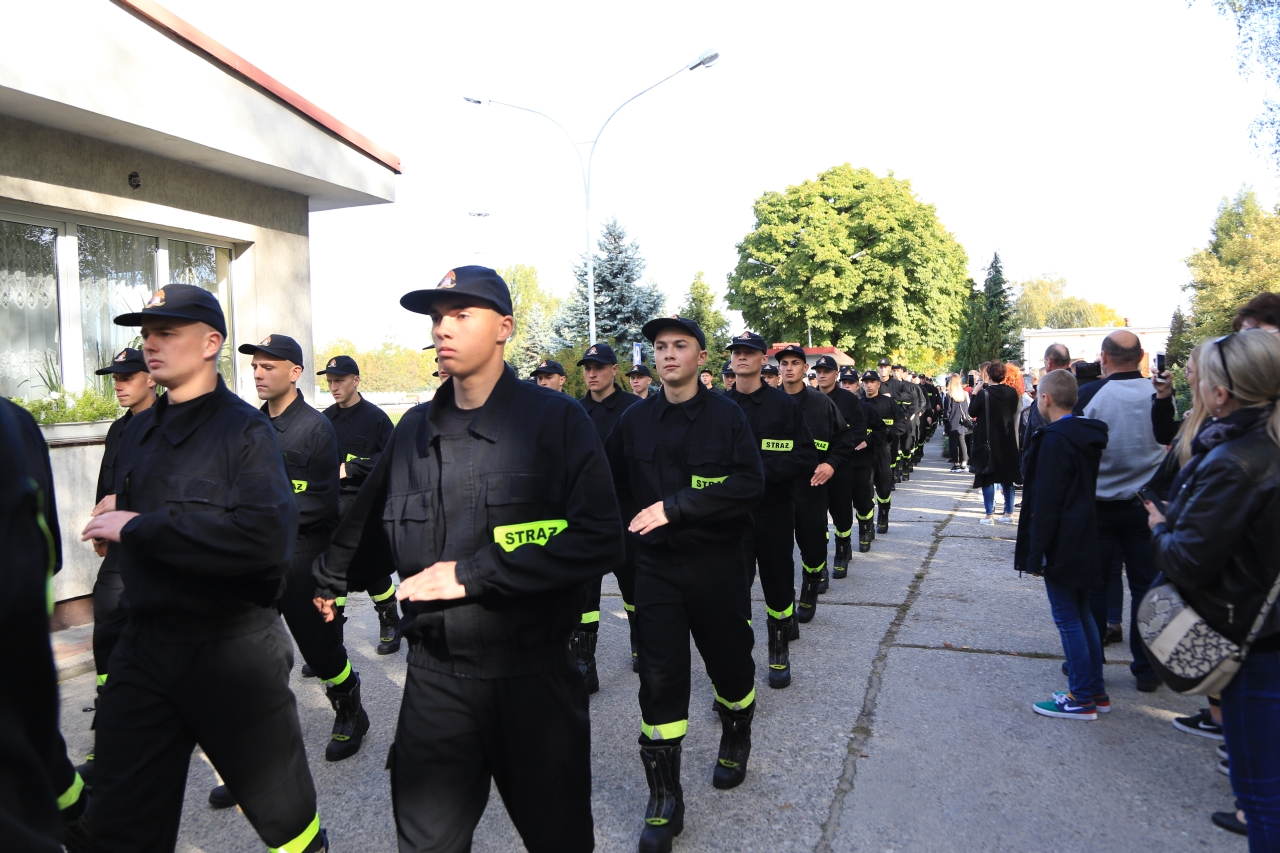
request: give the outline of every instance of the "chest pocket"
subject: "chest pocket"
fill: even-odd
[[[626,457],[633,460],[646,463],[650,462],[654,459],[655,447],[655,443],[628,438],[624,450]]]
[[[350,461],[354,459],[367,460],[373,456],[373,440],[362,435],[351,435],[343,444],[343,462]]]
[[[169,477],[166,488],[166,503],[183,505],[185,509],[201,510],[226,509],[230,506],[230,489],[227,483],[217,479],[180,475]]]
[[[731,448],[721,446],[693,445],[686,450],[686,459],[692,478],[694,488],[703,488],[707,485],[724,480],[731,471],[732,463],[732,453]],[[696,484],[703,482],[702,487]]]
[[[286,469],[290,476],[305,479],[306,469],[309,464],[311,454],[303,451],[290,450],[283,453]]]
[[[494,473],[485,476],[485,496],[486,522],[493,535],[493,540],[508,551],[528,542],[543,544],[549,538],[567,527],[567,522],[559,517],[563,514],[561,484],[554,478],[538,473]]]

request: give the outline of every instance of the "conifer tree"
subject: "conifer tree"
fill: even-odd
[[[638,243],[633,240],[628,243],[626,231],[614,220],[608,220],[598,244],[601,254],[596,255],[594,264],[597,341],[610,343],[618,352],[629,351],[633,342],[644,341],[641,330],[645,323],[664,312],[664,296],[656,284],[639,282],[645,266]],[[556,334],[560,346],[581,349],[588,344],[589,327],[585,260],[573,270],[577,283],[556,324]]]

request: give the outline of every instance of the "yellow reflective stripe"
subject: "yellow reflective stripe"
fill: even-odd
[[[891,418],[882,418],[883,422],[887,425],[893,425],[895,422],[895,420]]]
[[[754,702],[755,692],[754,688],[742,699],[732,702],[729,701],[720,696],[713,686],[713,691],[716,701],[724,705],[731,710],[741,710],[747,708]]]
[[[785,620],[790,618],[794,611],[794,602],[782,611],[776,611],[767,607],[766,608],[768,616],[777,620]]]
[[[861,514],[857,514],[857,518],[860,520],[869,520],[873,518],[874,514],[874,508],[867,511],[865,516]]]
[[[651,740],[655,741],[670,740],[685,736],[688,728],[688,719],[652,726],[642,720],[642,733]]]
[[[393,583],[385,592],[375,595],[371,594],[371,599],[376,602],[380,602],[394,596],[396,589]]]
[[[811,567],[803,563],[802,559],[802,566],[803,570],[807,573],[817,573],[821,571],[826,567],[825,562],[822,564],[815,567]]]
[[[826,451],[829,447],[829,443],[825,441],[815,439],[814,444],[817,449],[821,451]]]
[[[791,451],[794,446],[794,440],[763,439],[761,443],[761,449],[769,451]]]
[[[494,527],[494,541],[505,551],[510,552],[522,545],[529,543],[543,545],[553,536],[566,529],[568,525],[567,520],[560,519],[556,520],[546,520]]]
[[[891,500],[891,497],[884,497],[882,498],[878,495],[876,495],[876,501],[885,504],[889,504]]]
[[[702,489],[710,485],[723,482],[727,479],[727,476],[715,477],[703,477],[696,474],[692,476],[692,488],[697,489]]]
[[[36,521],[44,537],[47,551],[46,605],[48,615],[52,616],[55,608],[54,575],[56,560],[56,548],[54,538],[46,520],[44,494],[34,479],[29,477],[28,482],[35,491],[37,504]]]
[[[343,462],[356,460],[359,461],[369,461],[372,457],[359,457],[349,452]]]
[[[636,608],[634,604],[629,604],[624,599],[623,606],[625,611],[629,613],[634,613]]]
[[[101,687],[106,683],[108,678],[108,674],[105,673],[97,675],[97,686]]]
[[[76,772],[74,781],[68,789],[56,799],[59,810],[64,810],[73,805],[79,800],[85,786],[84,780],[78,772]]]
[[[306,491],[308,487],[308,481],[302,480],[291,480],[295,493],[298,493]]]
[[[850,538],[852,531],[852,527],[848,530],[842,531],[836,529],[835,534],[837,538]]]
[[[332,679],[323,679],[324,682],[331,685],[339,685],[346,681],[352,674],[352,667],[348,658],[343,669],[339,675]]]
[[[342,607],[346,606],[347,600],[346,596],[340,596],[335,599],[335,606]]]
[[[600,611],[585,612],[581,616],[581,624],[594,624],[600,622]]]
[[[302,853],[319,833],[320,827],[320,820],[317,812],[313,819],[301,834],[279,847],[269,848],[269,853]]]

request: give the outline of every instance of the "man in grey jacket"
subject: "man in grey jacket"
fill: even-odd
[[[1100,561],[1098,584],[1089,594],[1096,624],[1105,632],[1107,569],[1123,560],[1132,598],[1129,639],[1134,662],[1130,665],[1140,691],[1153,693],[1161,683],[1145,656],[1136,637],[1136,608],[1156,575],[1145,508],[1136,492],[1149,482],[1162,463],[1167,448],[1155,441],[1149,419],[1151,386],[1138,369],[1144,356],[1140,340],[1131,332],[1121,329],[1110,334],[1102,343],[1102,379],[1081,386],[1074,414],[1106,422],[1109,432],[1108,445],[1102,454],[1096,490]]]

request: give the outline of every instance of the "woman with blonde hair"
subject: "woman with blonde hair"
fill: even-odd
[[[949,459],[952,465],[950,473],[964,473],[968,463],[968,443],[971,434],[972,422],[968,415],[969,395],[964,389],[960,375],[953,372],[948,379],[943,400],[943,420],[948,441]]]

